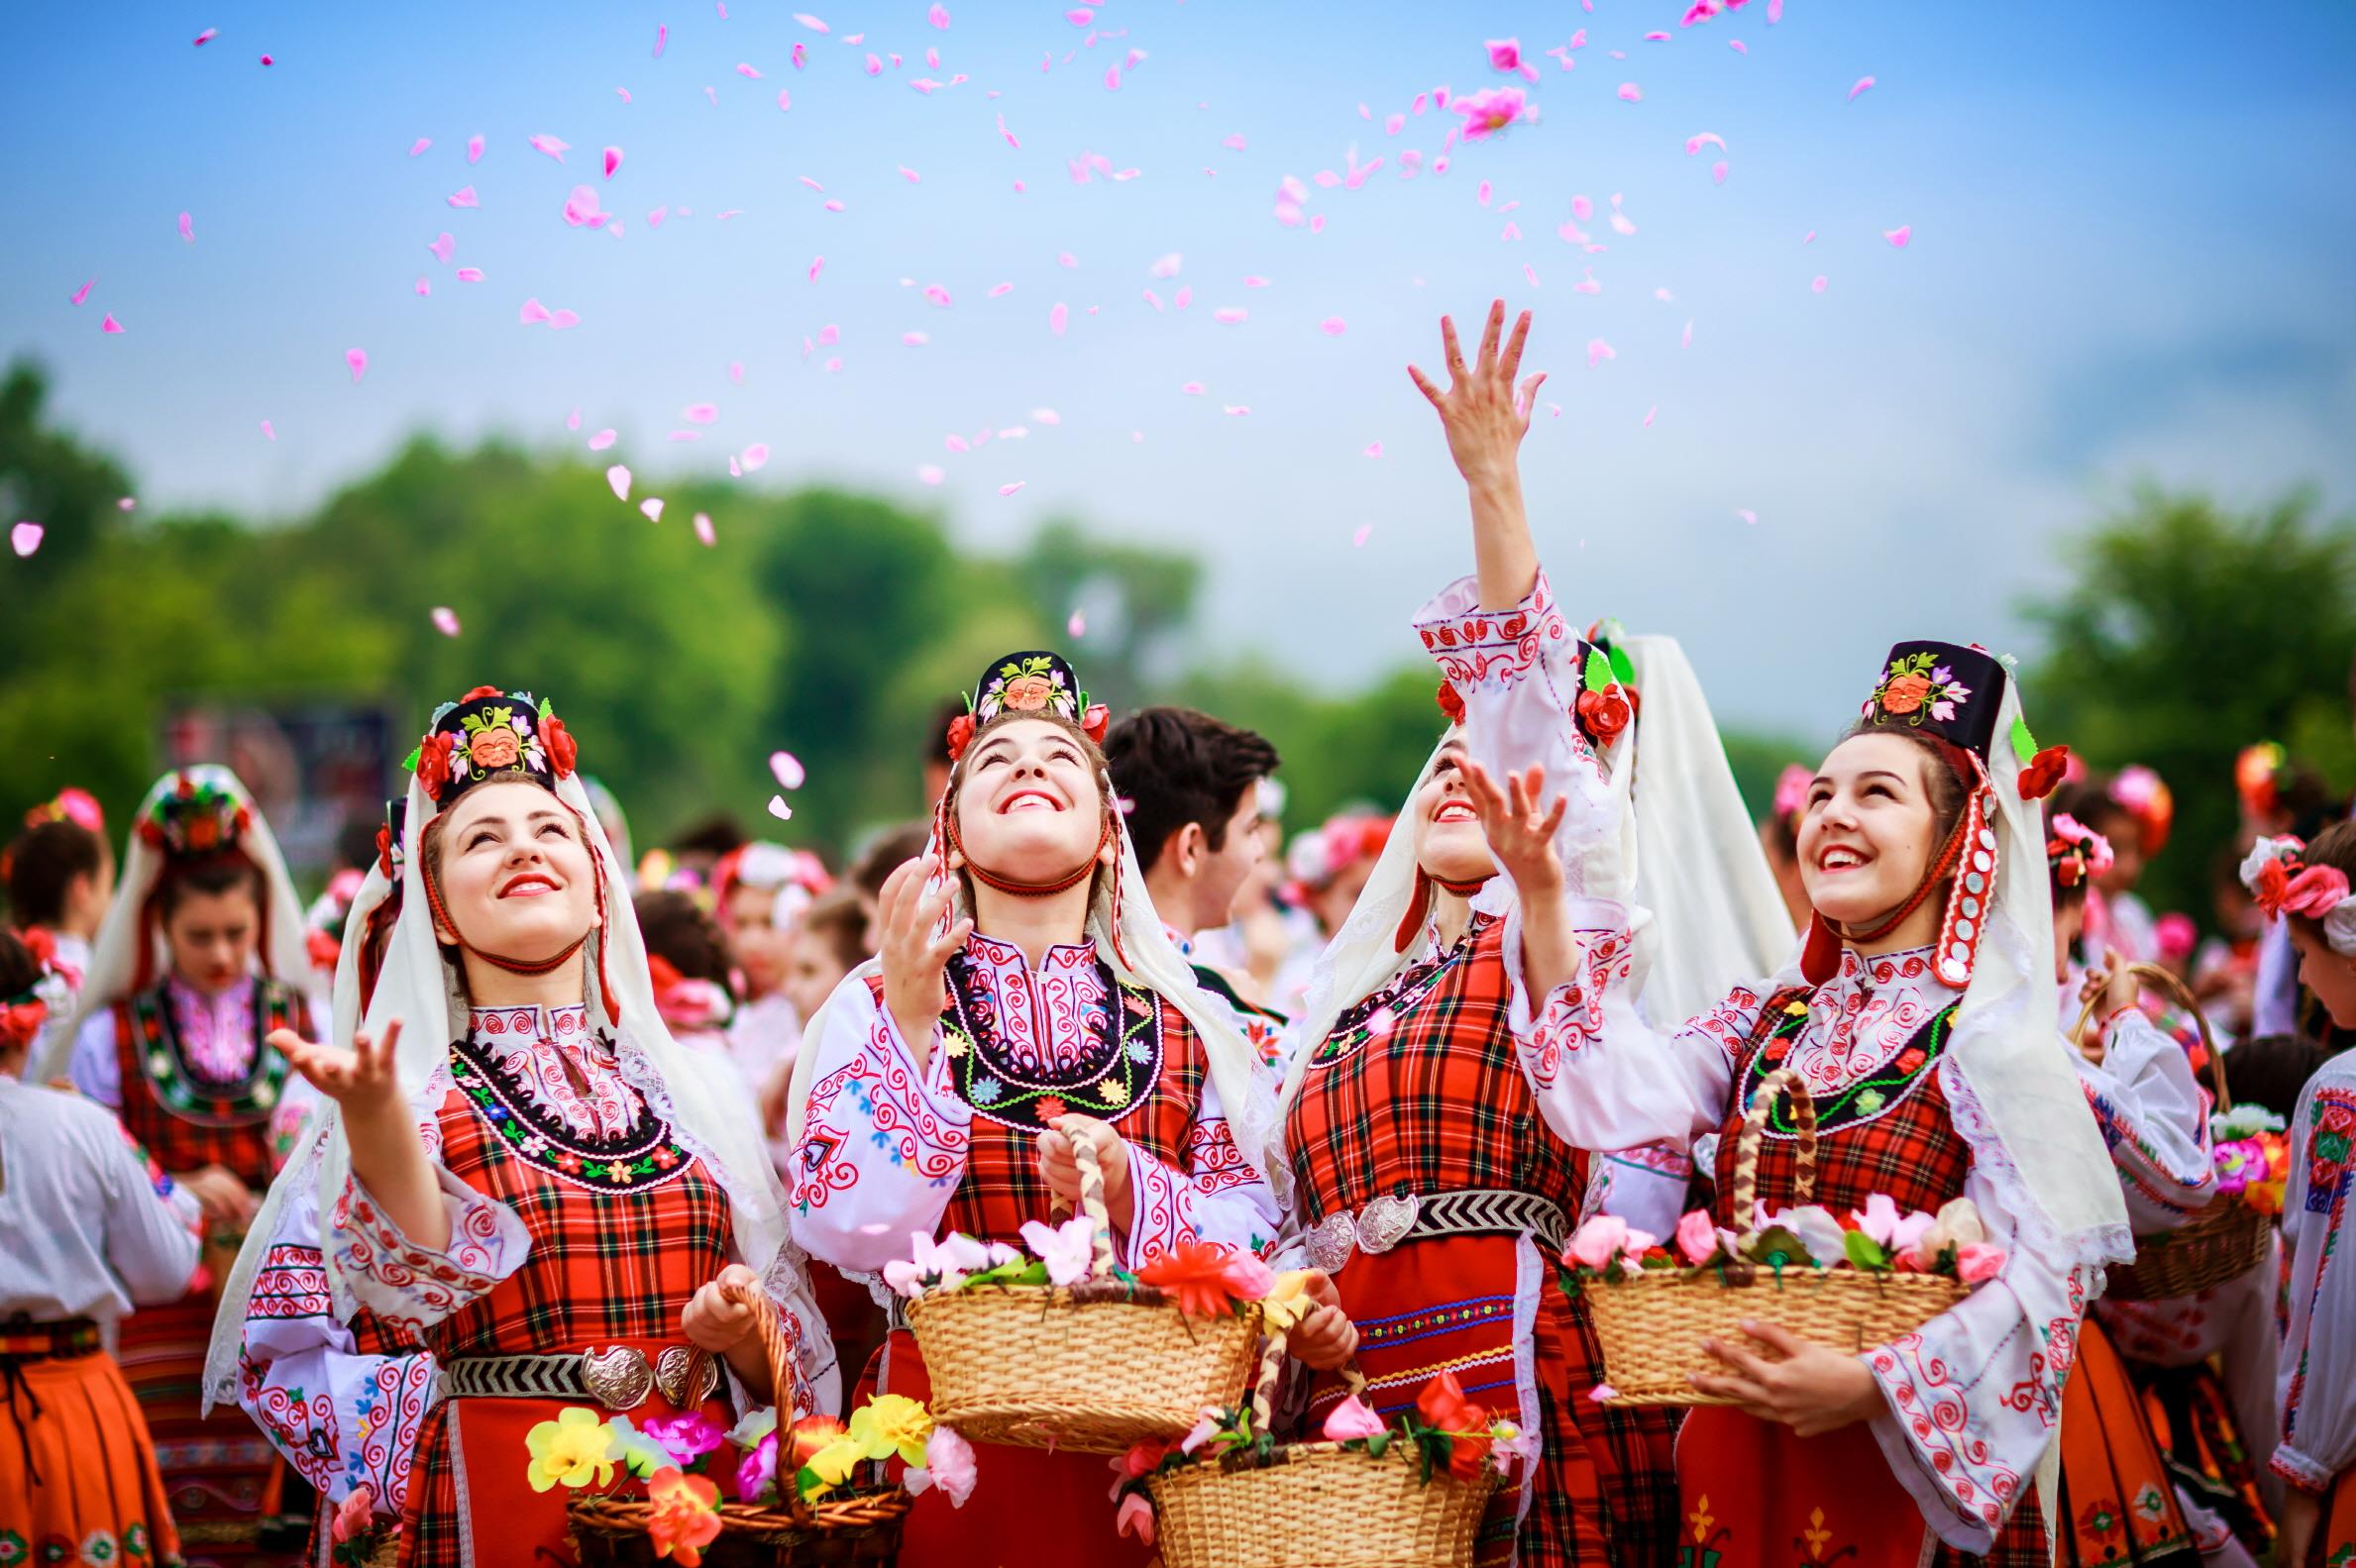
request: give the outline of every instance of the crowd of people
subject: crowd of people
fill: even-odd
[[[32,808],[6,854],[0,1007],[0,1562],[570,1562],[563,1493],[525,1480],[527,1433],[568,1402],[732,1425],[753,1405],[840,1415],[863,1394],[927,1395],[927,1366],[884,1270],[951,1232],[1006,1244],[1079,1198],[1079,1137],[1093,1144],[1123,1269],[1201,1243],[1313,1270],[1289,1345],[1304,1431],[1356,1392],[1388,1416],[1445,1370],[1529,1439],[1479,1533],[1480,1564],[2356,1563],[2356,1270],[2344,1235],[2356,1141],[2356,825],[2317,774],[2270,744],[2184,789],[2239,790],[2236,842],[2173,846],[2171,784],[2037,745],[2007,666],[1980,648],[1914,638],[1861,677],[1862,707],[1827,756],[1788,768],[1754,822],[1678,643],[1568,615],[1525,521],[1516,458],[1534,386],[1499,306],[1469,364],[1445,322],[1446,381],[1416,373],[1468,487],[1472,569],[1413,618],[1440,675],[1432,753],[1400,760],[1401,801],[1352,805],[1285,840],[1281,754],[1273,740],[1190,708],[1106,712],[1063,653],[1027,649],[995,661],[910,752],[933,812],[850,846],[784,845],[716,820],[642,854],[562,716],[562,648],[542,695],[479,686],[433,708],[403,786],[306,907],[246,785],[218,765],[165,773],[119,833],[80,790]],[[1772,1096],[1756,1176],[1761,1210],[1847,1217],[1972,1205],[1981,1287],[1915,1331],[1851,1355],[1761,1322],[1709,1351],[1696,1409],[1617,1402],[1562,1254],[1585,1219],[1666,1238],[1695,1207],[1735,1233],[1735,1134],[1766,1079],[1812,1099],[1812,1134]],[[1100,1457],[980,1444],[983,1486],[964,1507],[930,1491],[909,1516],[904,1562],[1148,1562],[1153,1543],[1123,1529]],[[2235,1278],[2186,1295],[2106,1299],[2105,1281],[2248,1180],[2227,1147],[2280,1164],[2280,1246]],[[2136,888],[2163,853],[2213,856],[2213,907],[2155,911]],[[783,1388],[727,1285],[761,1287],[786,1316],[798,1354]]]

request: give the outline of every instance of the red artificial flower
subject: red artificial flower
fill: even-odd
[[[1488,1420],[1486,1411],[1477,1407],[1469,1407],[1479,1417],[1480,1435],[1455,1435],[1451,1437],[1448,1470],[1459,1480],[1473,1482],[1480,1479],[1489,1462],[1492,1439],[1487,1433]]]
[[[381,875],[389,881],[392,876],[392,847],[389,823],[379,825],[376,832],[377,867]]]
[[[1109,726],[1110,719],[1109,708],[1103,704],[1092,704],[1086,709],[1082,719],[1082,728],[1092,741],[1102,745]]]
[[[306,955],[314,968],[332,971],[337,965],[340,955],[340,943],[335,936],[323,930],[308,930],[305,935]]]
[[[425,737],[420,745],[415,775],[418,783],[430,798],[438,802],[451,780],[451,757],[454,745],[453,738],[447,734],[435,733]]]
[[[2023,769],[2016,787],[2023,800],[2043,799],[2064,780],[2069,762],[2069,749],[2067,745],[2057,745],[2041,749]]]
[[[1417,1399],[1418,1414],[1426,1424],[1440,1430],[1465,1429],[1468,1424],[1461,1417],[1477,1411],[1464,1397],[1459,1383],[1451,1372],[1443,1371],[1426,1384]]]
[[[470,690],[459,700],[463,703],[502,694],[497,687],[489,685],[481,685]]]
[[[1231,1261],[1229,1251],[1221,1246],[1182,1238],[1169,1250],[1154,1258],[1138,1271],[1139,1281],[1174,1296],[1183,1314],[1208,1317],[1228,1314],[1234,1297],[1228,1273]]]
[[[560,780],[571,777],[575,771],[579,746],[558,716],[550,715],[541,720],[540,732],[542,743],[553,765],[555,777]]]
[[[1451,725],[1462,724],[1465,710],[1463,700],[1449,681],[1443,680],[1438,687],[1436,697],[1439,706]]]
[[[1582,691],[1576,699],[1576,714],[1598,746],[1608,746],[1622,734],[1635,715],[1627,687],[1614,685],[1602,691]]]
[[[950,722],[947,731],[947,747],[951,763],[958,761],[971,743],[976,726],[974,719],[970,713],[956,715]]]
[[[2288,893],[2290,882],[2290,872],[2284,860],[2276,857],[2263,863],[2258,871],[2256,885],[2251,890],[2255,902],[2270,918],[2279,916]]]

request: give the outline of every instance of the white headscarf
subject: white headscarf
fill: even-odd
[[[752,1106],[725,1061],[696,1055],[673,1040],[656,1009],[644,943],[632,910],[628,871],[616,857],[577,772],[558,782],[554,793],[578,815],[600,880],[605,924],[584,945],[586,1000],[595,1025],[612,1031],[623,1076],[728,1195],[737,1253],[800,1319],[804,1373],[817,1384],[833,1367],[832,1341],[807,1286],[803,1256],[789,1236],[782,1194]],[[449,1088],[448,1051],[471,1025],[458,972],[444,960],[434,934],[422,876],[421,833],[439,808],[412,777],[403,827],[402,902],[364,1024],[373,1039],[396,1019],[402,1023],[395,1070],[404,1096],[421,1124],[436,1115]],[[268,1193],[225,1289],[205,1371],[204,1396],[213,1403],[235,1400],[242,1330],[256,1275],[291,1194],[308,1182],[316,1188],[321,1215],[332,1214],[349,1175],[351,1157],[333,1101],[312,1119],[295,1154]],[[358,1009],[357,941],[348,941],[337,979],[336,1041],[348,1045]],[[330,1248],[324,1268],[340,1308],[353,1301]],[[354,918],[365,918],[369,889],[355,899]],[[610,1011],[600,972],[612,989]]]
[[[1206,993],[1153,907],[1124,820],[1116,812],[1119,849],[1118,897],[1102,886],[1093,898],[1084,924],[1101,957],[1121,980],[1146,987],[1180,1011],[1202,1042],[1210,1073],[1240,1155],[1255,1169],[1267,1174],[1281,1197],[1290,1187],[1276,1154],[1278,1123],[1274,1080],[1256,1051],[1240,1036],[1225,1004]],[[868,978],[881,972],[880,960],[871,958],[850,973],[808,1022],[796,1063],[789,1098],[788,1145],[800,1143],[826,1019],[848,988],[866,986]],[[928,890],[947,883],[951,898],[942,929],[971,913],[959,878],[943,870],[927,886]],[[946,866],[937,808],[925,853]],[[1097,782],[1107,803],[1117,798],[1109,773],[1099,770]]]
[[[226,792],[247,808],[248,822],[237,838],[237,847],[258,868],[263,879],[267,939],[257,954],[265,974],[300,991],[310,974],[303,911],[272,833],[240,779],[224,765],[202,764],[164,774],[147,792],[136,815],[123,862],[123,874],[96,942],[71,1025],[54,1035],[33,1082],[54,1082],[63,1076],[73,1043],[83,1023],[129,995],[138,976],[144,945],[151,977],[167,974],[171,963],[161,930],[148,920],[148,903],[168,862],[165,854],[138,831],[184,777],[200,787],[210,785]]]

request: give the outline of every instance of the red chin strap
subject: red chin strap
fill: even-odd
[[[1051,882],[1036,884],[1022,883],[991,872],[970,857],[964,849],[953,818],[944,813],[944,840],[951,854],[962,861],[962,867],[980,883],[996,891],[1017,897],[1044,897],[1057,895],[1076,888],[1094,874],[1104,850],[1115,840],[1116,824],[1112,812],[1108,809],[1099,842],[1084,861],[1070,874]]]
[[[431,917],[438,930],[449,930],[462,950],[506,973],[534,977],[554,972],[581,951],[592,932],[587,931],[560,952],[546,960],[523,961],[482,949],[465,938],[445,906],[430,862],[419,867]],[[606,945],[601,943],[597,961],[597,981],[608,1017],[618,1026],[620,1018],[604,960]],[[598,925],[591,930],[604,928],[608,915],[603,877],[590,850]],[[573,811],[582,834],[579,842],[588,850],[587,824]]]
[[[1433,877],[1419,866],[1409,906],[1395,934],[1394,951],[1404,954],[1428,921],[1436,888],[1460,898],[1470,899],[1496,875],[1491,873],[1470,881],[1460,882]]]

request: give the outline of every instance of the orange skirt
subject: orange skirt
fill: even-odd
[[[2356,1562],[2356,1469],[2340,1472],[2326,1500],[2323,1519],[2311,1560],[2325,1565]]]
[[[2058,1561],[2065,1568],[2087,1568],[2099,1564],[2133,1564],[2143,1568],[2192,1568],[2199,1557],[2138,1393],[2100,1324],[2089,1316],[2081,1326],[2078,1360],[2066,1387],[2060,1435],[2062,1492],[2057,1523],[2060,1535]]]
[[[102,1352],[78,1356],[0,1362],[0,1398],[6,1403],[6,1429],[0,1429],[0,1563],[51,1561],[171,1565],[181,1562],[179,1537],[172,1520],[144,1416],[114,1359]]]

